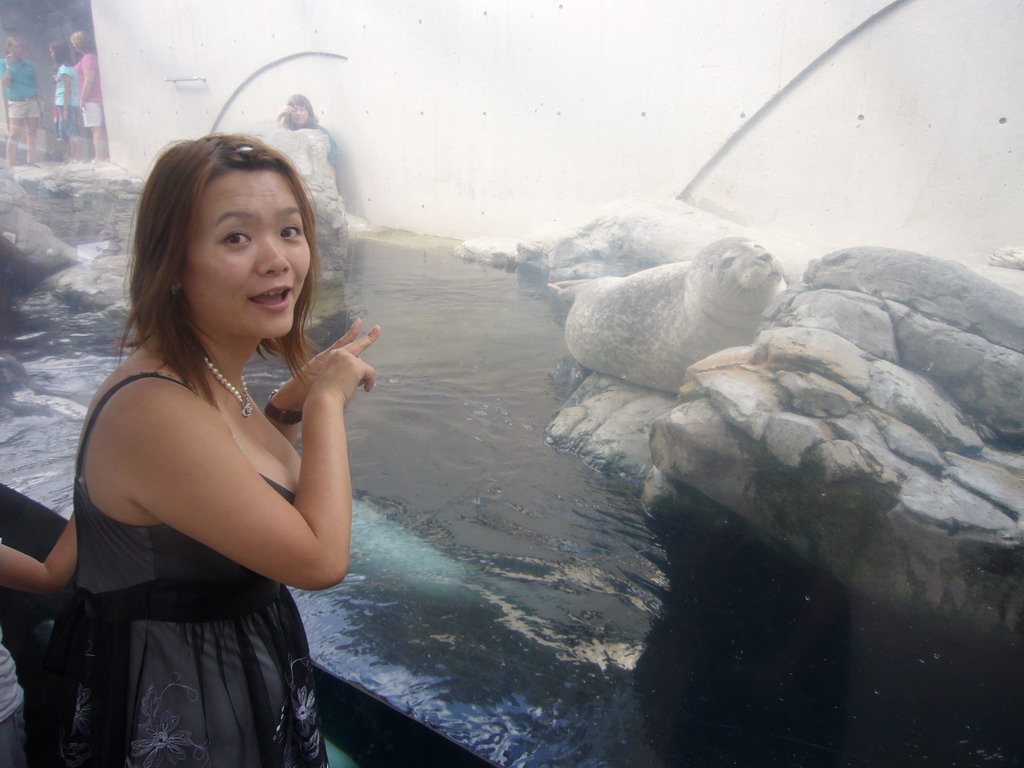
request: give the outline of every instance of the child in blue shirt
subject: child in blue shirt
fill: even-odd
[[[71,161],[76,162],[80,160],[79,119],[80,107],[78,99],[78,77],[73,65],[70,46],[66,41],[56,40],[51,42],[49,48],[54,67],[54,77],[56,85],[54,105],[54,116],[57,127],[57,137],[65,145],[65,162]]]

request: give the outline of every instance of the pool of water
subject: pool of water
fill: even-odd
[[[450,241],[396,235],[391,242],[356,240],[345,283],[327,286],[315,335],[322,344],[340,334],[354,316],[383,325],[384,335],[365,357],[378,369],[378,388],[359,395],[348,416],[353,483],[357,490],[351,575],[335,589],[297,595],[317,661],[501,765],[528,768],[566,767],[1020,765],[1022,758],[1024,654],[1013,639],[973,637],[955,627],[901,615],[850,593],[825,575],[788,556],[728,515],[695,499],[692,508],[654,517],[640,507],[628,485],[599,475],[545,443],[544,430],[566,395],[552,374],[565,352],[560,317],[540,287],[499,271],[455,260]],[[117,330],[100,317],[75,316],[54,327],[30,329],[13,347],[37,381],[60,396],[16,392],[17,404],[40,406],[38,413],[4,411],[0,427],[0,480],[62,511],[69,509],[71,466],[84,403],[115,362],[110,347]],[[246,374],[258,403],[280,381],[280,369],[255,359]]]
[[[423,247],[357,243],[344,294],[344,311],[322,323],[316,334],[323,342],[339,334],[353,315],[383,326],[385,335],[365,357],[378,369],[378,388],[357,400],[348,420],[354,484],[365,496],[356,513],[352,575],[336,589],[299,597],[321,662],[408,709],[494,760],[511,764],[565,764],[569,757],[595,753],[594,741],[626,740],[640,713],[629,694],[628,679],[660,602],[662,555],[645,515],[622,489],[544,444],[544,428],[563,398],[550,375],[563,352],[558,320],[533,287],[520,285],[512,275],[453,260],[450,243],[424,242]],[[594,731],[581,735],[578,723],[592,722]]]

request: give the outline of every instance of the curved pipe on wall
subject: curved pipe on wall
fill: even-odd
[[[324,57],[347,61],[347,57],[339,54],[319,51],[305,51],[292,54],[276,60],[261,67],[248,76],[234,91],[224,104],[212,125],[209,133],[216,133],[220,123],[234,101],[244,89],[262,74],[283,64],[300,58],[311,57]]]
[[[811,62],[763,104],[738,130],[733,133],[698,171],[676,199],[692,204],[692,196],[695,189],[715,168],[719,163],[752,128],[761,121],[787,96],[820,67],[859,36],[899,8],[912,0],[893,0],[840,38]]]

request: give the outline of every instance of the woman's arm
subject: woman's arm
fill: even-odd
[[[77,548],[75,519],[73,515],[59,539],[44,562],[12,548],[6,545],[0,544],[0,586],[28,592],[51,594],[56,593],[67,584],[75,570],[77,559]]]
[[[79,99],[80,103],[84,104],[88,97],[91,91],[96,78],[96,70],[89,68],[91,69],[84,69],[83,82]]]
[[[71,84],[71,77],[65,73],[60,75],[63,85],[64,103],[62,106],[62,115],[63,119],[67,120],[72,99]]]
[[[379,326],[374,326],[363,338],[356,340],[362,327],[362,320],[357,318],[347,333],[328,348],[313,358],[303,369],[303,378],[292,377],[275,392],[271,399],[273,406],[284,411],[301,412],[312,383],[319,373],[324,355],[335,349],[344,349],[357,357],[374,343],[380,336],[381,330]],[[299,423],[285,424],[271,418],[271,422],[285,438],[294,444],[298,437],[300,429]]]
[[[137,382],[115,394],[98,418],[87,450],[85,471],[92,502],[111,516],[135,524],[144,521],[165,523],[238,563],[269,578],[303,589],[319,589],[341,582],[348,570],[352,504],[343,409],[360,385],[371,390],[375,375],[372,368],[344,349],[332,349],[322,356],[320,369],[305,398],[303,456],[295,489],[294,505],[290,504],[263,479],[239,447],[268,427],[257,422],[236,425],[239,442],[223,416],[191,392],[174,383],[153,379]]]

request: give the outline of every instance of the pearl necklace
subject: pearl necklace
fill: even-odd
[[[207,357],[203,356],[206,365],[216,380],[240,403],[243,417],[249,417],[253,410],[251,399],[248,392],[244,376],[241,379],[241,383],[242,391],[240,392]]]

